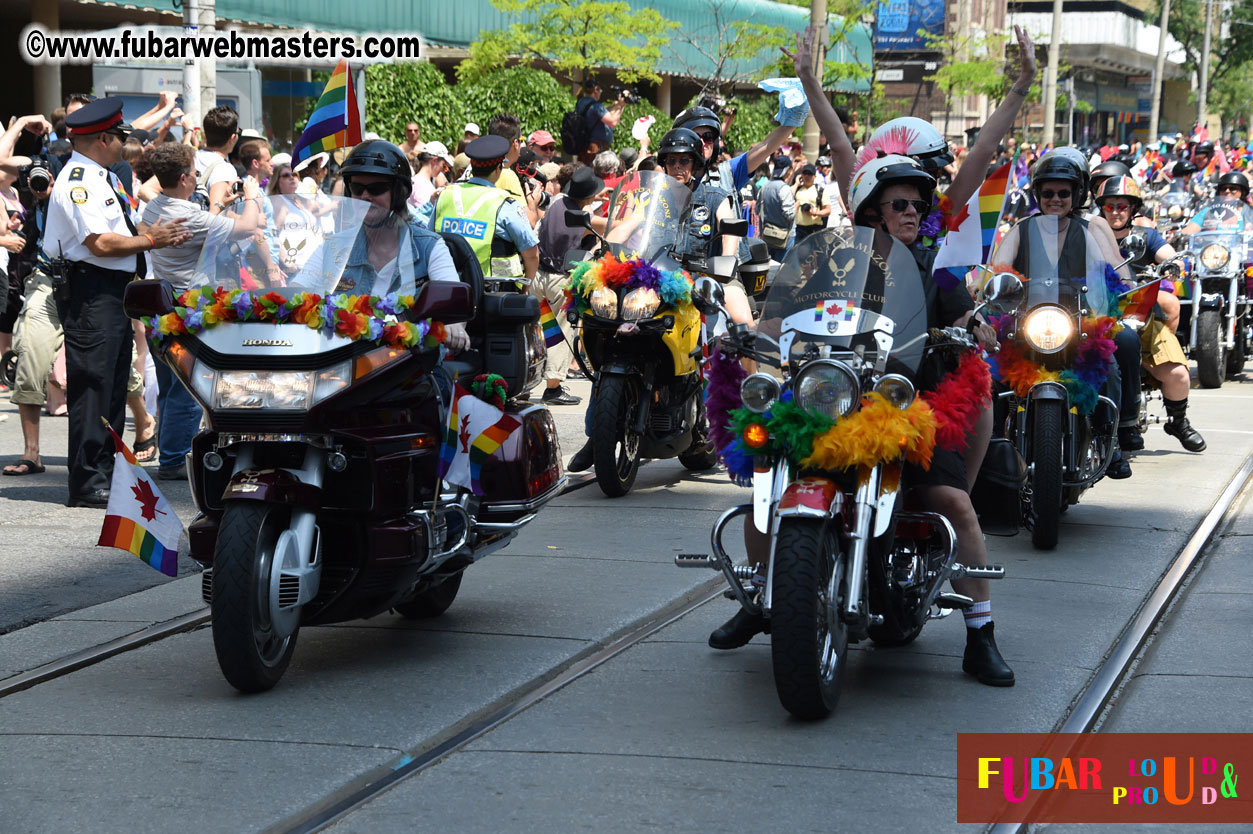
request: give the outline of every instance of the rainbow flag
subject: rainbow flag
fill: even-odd
[[[293,166],[318,153],[358,145],[362,140],[362,117],[355,89],[349,76],[347,60],[341,59],[336,67],[292,152]]]
[[[540,321],[544,334],[546,346],[552,347],[562,342],[564,338],[556,317],[546,299],[540,299]]]
[[[109,499],[102,529],[97,544],[106,547],[116,547],[130,552],[155,569],[171,577],[177,576],[178,555],[185,530],[178,516],[124,442],[106,422],[115,444],[116,452]]]
[[[942,289],[950,289],[964,282],[966,273],[976,265],[988,262],[1002,216],[1009,189],[1011,172],[1016,161],[1017,157],[994,171],[963,208],[949,222],[949,231],[942,240],[934,263],[933,278]]]
[[[506,414],[492,405],[475,397],[459,385],[456,384],[438,464],[438,475],[449,483],[470,488],[475,495],[483,495],[480,478],[482,464],[494,454],[511,434],[521,426],[520,421]]]
[[[816,302],[814,314],[815,318],[814,319],[815,322],[822,322],[824,317],[826,303],[823,299]]]

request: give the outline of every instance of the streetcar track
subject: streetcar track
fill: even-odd
[[[1126,624],[1103,661],[1091,677],[1083,692],[1074,699],[1064,714],[1052,728],[1052,733],[1073,734],[1097,732],[1110,712],[1116,708],[1123,690],[1135,672],[1157,633],[1186,593],[1202,564],[1204,553],[1231,516],[1233,508],[1253,477],[1253,455],[1248,455],[1206,514]],[[985,827],[986,834],[1026,834],[1034,824],[1025,822],[995,823]],[[1068,748],[1056,754],[1063,757],[1069,754]]]

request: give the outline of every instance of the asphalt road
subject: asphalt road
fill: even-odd
[[[345,817],[334,831],[851,831],[976,831],[955,822],[955,738],[960,731],[1049,731],[1087,682],[1128,618],[1253,446],[1248,414],[1253,384],[1241,382],[1193,394],[1192,418],[1211,446],[1203,455],[1188,455],[1158,429],[1151,429],[1130,481],[1103,482],[1065,515],[1059,549],[1035,553],[1027,536],[989,540],[991,554],[1010,574],[993,587],[998,642],[1019,677],[1014,689],[985,688],[960,672],[963,632],[956,619],[929,624],[915,644],[899,649],[855,648],[837,713],[821,723],[790,720],[775,700],[765,637],[736,652],[714,652],[704,640],[734,609],[718,597]],[[706,594],[714,573],[673,568],[675,552],[705,552],[712,519],[747,495],[717,474],[689,475],[671,461],[646,466],[632,495],[611,502],[593,485],[558,499],[505,550],[469,570],[456,604],[438,621],[417,624],[394,616],[302,631],[292,667],[275,691],[240,697],[219,676],[208,629],[181,634],[0,700],[0,800],[6,832],[273,831],[381,776],[681,599]],[[49,474],[0,482],[7,534],[0,543],[0,592],[10,633],[0,636],[0,678],[201,606],[196,575],[168,582],[127,554],[93,547],[101,511],[64,509],[63,434],[48,426]],[[1202,726],[1176,707],[1182,700],[1205,704],[1204,730],[1249,731],[1248,581],[1240,569],[1246,522],[1229,531],[1212,559],[1215,586],[1198,579],[1112,720],[1161,731]],[[581,409],[557,411],[567,458],[581,441]],[[16,416],[8,406],[0,437],[13,449]]]

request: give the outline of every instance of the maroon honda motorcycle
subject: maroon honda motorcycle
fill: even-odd
[[[366,203],[318,197],[317,211],[292,212],[284,197],[274,197],[273,208],[283,234],[302,221],[305,262],[277,267],[255,243],[211,238],[206,244],[192,293],[178,296],[165,281],[134,281],[125,294],[127,313],[152,322],[155,354],[173,369],[204,410],[204,427],[194,440],[187,467],[198,515],[188,528],[192,558],[203,566],[202,593],[211,610],[214,646],[223,675],[240,692],[260,692],[275,686],[289,664],[300,627],[370,617],[391,609],[408,618],[436,617],[452,605],[467,566],[507,544],[565,484],[554,421],[546,408],[516,399],[541,381],[545,350],[536,298],[516,293],[485,293],[477,260],[462,238],[445,236],[463,282],[428,282],[397,267],[387,286],[352,286],[353,265],[364,262]],[[479,493],[446,485],[438,468],[447,412],[440,394],[441,377],[469,380],[482,373],[500,374],[508,388],[504,412],[517,423],[494,452],[478,462]],[[397,335],[432,320],[446,325],[466,321],[473,348],[445,361],[431,338],[406,348]],[[361,317],[336,324],[342,308]],[[400,247],[409,244],[401,226],[395,227]]]

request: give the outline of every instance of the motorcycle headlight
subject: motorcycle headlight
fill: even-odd
[[[780,394],[780,386],[778,381],[773,377],[766,374],[757,373],[747,377],[741,385],[741,399],[745,407],[756,413],[764,413],[776,402]]]
[[[622,318],[626,321],[636,321],[652,317],[656,312],[660,304],[660,299],[656,291],[650,288],[638,288],[626,294],[622,302]]]
[[[207,401],[213,409],[227,409],[263,408],[283,410],[305,410],[347,387],[351,380],[352,368],[348,360],[327,368],[315,371],[218,371],[214,373]],[[203,382],[196,380],[202,390],[206,387]]]
[[[1177,220],[1181,218],[1183,213],[1181,207],[1177,205],[1173,205],[1168,208],[1167,214],[1171,220]]]
[[[806,365],[797,376],[793,386],[797,404],[805,409],[823,414],[833,420],[851,413],[857,404],[860,393],[858,378],[851,368],[841,362],[830,360],[817,360]]]
[[[900,410],[905,410],[912,404],[915,398],[915,387],[906,377],[895,374],[888,374],[881,378],[875,385],[875,391],[881,395],[889,402]]]
[[[618,299],[615,291],[606,287],[601,287],[594,291],[591,298],[591,305],[593,313],[599,317],[613,319],[617,318]]]
[[[1200,261],[1205,268],[1211,270],[1220,270],[1224,268],[1230,259],[1230,253],[1227,247],[1220,244],[1214,243],[1203,248],[1200,254]]]
[[[1020,330],[1029,346],[1040,353],[1051,354],[1062,350],[1074,335],[1074,323],[1071,316],[1062,308],[1053,306],[1041,306],[1030,312],[1024,319]]]

